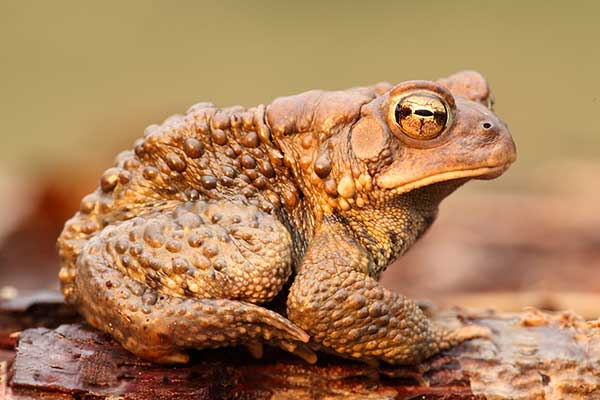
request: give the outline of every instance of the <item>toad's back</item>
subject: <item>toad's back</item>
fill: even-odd
[[[237,107],[218,109],[207,103],[200,103],[190,108],[186,114],[172,116],[161,125],[152,125],[147,128],[143,138],[136,141],[133,151],[125,151],[119,154],[113,167],[104,172],[97,190],[83,198],[79,211],[66,225],[59,239],[59,248],[63,263],[60,277],[67,300],[73,295],[72,287],[77,269],[75,264],[84,244],[107,226],[117,222],[176,209],[181,204],[202,199],[215,202],[224,199],[242,203],[266,212],[281,215],[277,210],[280,206],[291,209],[298,204],[299,194],[291,179],[287,169],[283,167],[283,156],[270,140],[269,132],[264,120],[264,106],[248,109]]]

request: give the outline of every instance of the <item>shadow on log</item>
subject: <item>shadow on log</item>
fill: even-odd
[[[42,327],[26,329],[20,333],[14,362],[10,363],[8,395],[18,399],[106,399],[110,398],[147,399],[382,399],[600,399],[600,323],[586,321],[571,313],[544,313],[531,309],[521,313],[500,314],[489,311],[449,311],[436,314],[433,318],[450,327],[465,324],[475,324],[488,327],[492,332],[490,338],[470,341],[413,367],[371,366],[321,354],[317,365],[310,365],[286,353],[270,348],[260,360],[252,359],[241,347],[192,353],[193,362],[185,366],[171,367],[159,366],[132,356],[109,337],[81,323],[68,323],[55,328]],[[11,326],[5,322],[19,313],[26,313],[37,307],[30,306],[20,311],[1,310],[4,330]],[[61,317],[73,318],[59,302],[53,305],[46,304],[46,312],[51,315],[52,306],[63,311],[52,314],[59,321]],[[3,342],[4,353],[10,351],[10,343]],[[47,320],[42,319],[39,325],[48,325]],[[4,331],[0,335],[15,338]]]

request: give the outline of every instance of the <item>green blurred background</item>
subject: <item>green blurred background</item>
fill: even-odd
[[[120,149],[129,147],[145,126],[160,121],[198,101],[211,101],[221,105],[268,103],[275,97],[315,88],[334,89],[385,81],[396,82],[409,79],[435,79],[462,69],[477,69],[489,79],[496,98],[496,111],[509,125],[519,148],[519,161],[503,181],[505,186],[529,169],[570,159],[600,161],[600,2],[550,1],[409,1],[363,2],[359,5],[340,1],[269,2],[131,1],[78,2],[74,1],[3,1],[0,6],[0,88],[2,96],[0,146],[1,167],[26,173],[69,169],[73,173],[100,172]]]

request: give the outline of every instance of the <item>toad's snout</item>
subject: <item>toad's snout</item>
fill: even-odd
[[[516,160],[517,154],[516,146],[507,125],[487,108],[477,103],[470,102],[464,105],[465,110],[471,108],[473,113],[472,117],[473,125],[469,136],[472,140],[466,140],[467,148],[474,150],[480,150],[472,156],[474,164],[478,164],[483,168],[489,169],[488,171],[479,176],[474,177],[478,179],[491,179],[500,176]],[[479,156],[475,155],[479,152]]]

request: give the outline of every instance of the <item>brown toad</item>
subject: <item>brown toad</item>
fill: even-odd
[[[277,99],[268,106],[219,108],[205,102],[191,107],[186,114],[170,117],[161,126],[151,125],[131,151],[124,151],[101,178],[99,188],[82,200],[79,212],[68,221],[57,242],[62,262],[60,277],[66,301],[77,306],[90,324],[105,331],[136,355],[159,362],[187,362],[185,349],[245,345],[256,355],[262,353],[262,343],[278,346],[313,362],[317,359],[311,347],[366,361],[412,364],[467,339],[481,335],[481,329],[467,326],[457,331],[447,331],[429,321],[412,301],[379,285],[378,278],[388,264],[406,251],[434,221],[440,201],[468,180],[496,178],[515,160],[516,149],[505,124],[492,113],[488,83],[477,72],[465,71],[437,82],[411,81],[394,86],[386,83],[340,91],[313,91]],[[285,316],[265,307],[280,291],[288,295]]]

